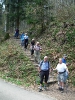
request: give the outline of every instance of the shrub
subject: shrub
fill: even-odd
[[[6,33],[4,37],[4,40],[6,40],[10,38],[10,37],[9,33]]]

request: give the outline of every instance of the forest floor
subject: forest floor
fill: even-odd
[[[58,85],[56,81],[55,83],[53,83],[49,84],[48,90],[47,91],[43,89],[42,93],[43,93],[52,97],[56,98],[58,100],[75,100],[75,88],[70,86],[69,83],[67,85],[69,86],[65,87],[65,88],[63,93],[61,93],[58,89]],[[15,39],[13,40],[19,47],[20,45],[22,49],[21,49],[25,54],[26,55],[30,58],[33,63],[33,65],[36,65],[37,67],[37,65],[34,61],[33,59],[35,59],[31,57],[30,52],[27,48],[26,52],[24,49],[25,48],[21,46],[20,41],[19,39]],[[32,86],[28,88],[24,87],[29,90],[39,91],[38,86],[36,83],[35,86]]]

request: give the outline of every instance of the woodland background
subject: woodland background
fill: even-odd
[[[0,69],[1,77],[7,78],[8,76],[8,79],[13,80],[12,78],[17,79],[23,79],[29,74],[28,70],[30,70],[31,75],[29,78],[30,80],[30,77],[36,76],[36,72],[33,70],[32,72],[33,66],[31,69],[30,65],[27,65],[29,69],[25,69],[24,66],[26,66],[27,62],[26,62],[28,58],[25,59],[25,58],[22,52],[17,49],[13,41],[12,42],[8,41],[8,38],[9,40],[11,36],[14,36],[15,29],[18,28],[19,30],[20,35],[22,31],[23,32],[27,32],[31,40],[34,37],[36,40],[40,42],[43,49],[41,53],[41,60],[45,54],[49,56],[49,59],[53,67],[55,67],[58,61],[59,56],[60,57],[62,57],[63,54],[67,54],[67,61],[69,65],[68,66],[70,73],[69,77],[69,81],[71,84],[71,85],[75,86],[75,0],[0,0],[1,1],[0,6],[0,55]],[[28,72],[27,74],[24,73],[25,71]],[[5,72],[5,75],[2,74]],[[24,80],[24,81],[28,82],[25,80]],[[21,82],[22,81],[18,82],[21,83]],[[31,80],[30,82],[32,83]],[[13,44],[11,43],[13,42]]]

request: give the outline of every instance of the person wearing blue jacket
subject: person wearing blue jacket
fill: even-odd
[[[24,46],[24,35],[25,37],[24,31],[20,36],[21,41],[21,45]]]
[[[67,62],[66,60],[67,56],[68,55],[64,54],[62,59],[62,63],[66,64],[67,67]],[[68,78],[69,76],[69,71],[66,71],[65,74],[65,81],[64,79],[65,83]],[[67,69],[68,69],[69,68],[67,68]]]
[[[28,37],[27,33],[25,33],[24,40],[24,45],[25,51],[27,49],[29,37]]]

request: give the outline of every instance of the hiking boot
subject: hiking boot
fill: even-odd
[[[61,91],[63,89],[60,87],[57,89]]]
[[[39,92],[42,92],[44,90],[40,89],[39,88]]]
[[[61,93],[65,92],[63,91],[65,90],[61,88]]]
[[[45,86],[44,87],[44,88],[47,92],[47,87]]]

